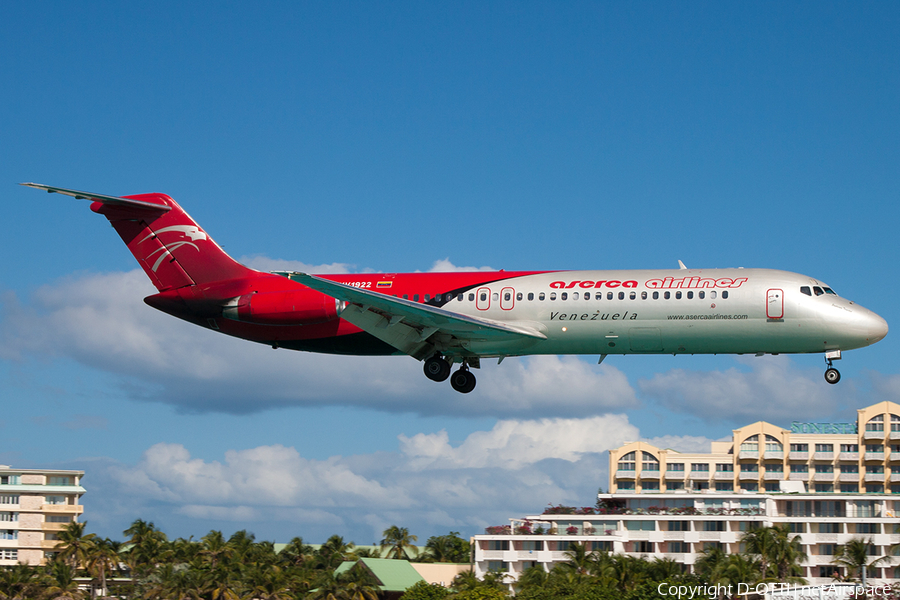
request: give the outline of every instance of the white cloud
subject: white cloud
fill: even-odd
[[[353,272],[352,265],[344,263],[335,263],[319,265],[311,265],[298,261],[279,259],[275,259],[259,255],[243,257],[238,259],[240,263],[253,269],[266,272],[279,271],[292,271],[316,274],[343,274]]]
[[[820,372],[812,370],[797,370],[787,356],[768,356],[738,359],[752,369],[748,373],[735,367],[724,371],[702,372],[676,369],[639,382],[638,387],[644,395],[654,398],[671,410],[693,414],[709,420],[723,420],[747,423],[763,420],[779,422],[831,414],[855,392],[852,382],[842,382],[840,391],[824,383]]]
[[[621,443],[624,437],[639,438],[639,431],[622,415],[581,419],[503,420],[490,430],[474,432],[456,447],[450,444],[445,431],[399,437],[398,452],[349,457],[333,456],[323,460],[306,459],[293,448],[276,444],[226,452],[220,461],[195,458],[184,445],[159,443],[147,449],[138,463],[91,469],[92,492],[96,491],[88,516],[93,522],[95,510],[104,513],[101,521],[108,529],[123,529],[136,517],[154,520],[175,535],[201,535],[211,527],[252,527],[268,538],[286,541],[295,535],[298,524],[307,540],[323,540],[333,532],[366,542],[378,538],[389,524],[407,526],[422,539],[454,529],[468,535],[479,532],[485,525],[505,523],[508,518],[540,513],[547,504],[593,505],[596,488],[606,480],[606,450]]]
[[[455,266],[448,258],[436,260],[428,272],[459,272],[482,271],[493,271],[496,270],[488,266],[477,267],[471,266]]]
[[[487,362],[478,373],[479,387],[471,394],[459,395],[447,384],[435,384],[423,376],[420,363],[408,357],[349,357],[278,350],[233,338],[175,319],[146,306],[141,298],[155,292],[141,270],[124,273],[90,274],[68,278],[38,289],[29,305],[21,305],[14,296],[5,295],[0,332],[5,359],[20,359],[32,355],[66,357],[95,368],[127,377],[125,391],[133,398],[171,403],[185,410],[243,413],[281,406],[339,404],[418,413],[507,416],[565,415],[582,416],[636,405],[636,396],[623,373],[611,366],[596,367],[575,358],[539,357],[506,360],[502,365]]]

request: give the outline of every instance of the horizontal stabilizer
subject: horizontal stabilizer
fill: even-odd
[[[19,185],[45,190],[49,193],[56,193],[71,196],[77,199],[85,199],[94,201],[109,205],[118,206],[141,210],[160,212],[166,212],[172,210],[168,205],[125,198],[80,191],[34,183],[22,183]]]

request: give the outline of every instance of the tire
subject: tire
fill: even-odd
[[[835,384],[839,382],[841,378],[841,376],[838,370],[834,368],[828,368],[825,372],[824,376],[826,381],[830,384]]]
[[[444,381],[449,377],[451,370],[450,364],[444,359],[436,356],[426,360],[423,367],[424,373],[430,380],[438,382]]]
[[[458,392],[463,393],[469,393],[474,389],[476,381],[474,376],[471,372],[461,369],[453,373],[450,379],[451,386]]]

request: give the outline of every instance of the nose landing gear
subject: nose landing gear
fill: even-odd
[[[475,375],[470,372],[468,362],[464,360],[462,366],[451,376],[451,364],[440,354],[436,354],[425,361],[423,368],[425,374],[431,381],[441,382],[450,378],[451,387],[455,390],[461,393],[470,393],[475,387],[476,381]]]
[[[833,367],[833,360],[842,358],[840,350],[835,351],[830,351],[825,353],[825,359],[828,366],[824,374],[824,377],[827,383],[831,384],[835,384],[839,382],[841,378],[839,371]]]

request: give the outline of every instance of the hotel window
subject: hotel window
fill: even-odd
[[[788,529],[790,533],[801,533],[799,534],[805,533],[805,523],[789,522],[791,523],[787,523]]]
[[[840,472],[843,474],[854,474],[859,473],[859,468],[857,464],[850,465],[840,465]]]
[[[827,474],[829,473],[833,473],[834,471],[833,465],[827,464],[815,464],[815,473],[823,473]]]
[[[857,484],[840,484],[840,491],[843,493],[858,493],[859,489]]]
[[[879,415],[874,417],[868,421],[865,427],[865,431],[871,431],[880,432],[884,431],[884,415]]]
[[[743,473],[747,473],[758,472],[758,465],[755,463],[748,464],[740,464],[740,471]]]
[[[57,523],[67,523],[72,522],[72,516],[56,515],[48,515],[44,518],[46,522]]]
[[[720,532],[725,531],[725,521],[703,521],[703,531],[712,532]]]
[[[618,463],[618,469],[624,471],[635,471],[635,462],[636,456],[635,452],[629,452],[620,459]]]
[[[486,550],[509,550],[509,540],[488,540]]]
[[[503,573],[508,572],[508,563],[504,561],[488,561],[487,566],[487,571],[497,572],[501,572]]]
[[[668,521],[668,531],[690,531],[690,521]]]
[[[18,494],[0,494],[0,504],[19,504],[20,500]]]
[[[0,522],[14,522],[18,521],[19,513],[13,512],[0,512]]]
[[[54,476],[48,478],[48,485],[59,486],[69,486],[73,485],[71,477],[60,477]]]
[[[717,463],[716,466],[716,472],[734,472],[734,465],[731,463]]]
[[[875,493],[880,494],[884,493],[884,486],[880,484],[876,485],[868,484],[866,486],[866,493]]]
[[[543,542],[539,541],[522,541],[522,551],[542,551]]]
[[[754,435],[745,439],[742,443],[740,447],[740,451],[758,452],[759,448],[758,439],[758,435]]]
[[[841,452],[845,452],[852,453],[858,452],[859,450],[858,444],[841,444],[840,449]]]
[[[866,468],[866,474],[884,474],[884,467],[881,465],[867,465]]]
[[[642,454],[642,470],[649,471],[659,471],[660,464],[658,459],[652,454],[645,451]]]
[[[624,481],[617,483],[617,487],[619,491],[635,491],[635,481]]]
[[[780,491],[780,484],[777,482],[766,482],[764,486],[765,491],[770,492],[776,492]]]
[[[802,464],[803,465],[790,464],[790,473],[808,473],[808,465]]]
[[[18,530],[0,530],[0,540],[14,540],[18,539]]]
[[[686,488],[684,482],[678,481],[670,481],[666,483],[666,487],[668,491],[682,490]]]
[[[866,444],[866,453],[884,453],[884,446],[881,444]]]
[[[815,444],[815,452],[833,453],[833,444]]]
[[[633,543],[633,552],[642,553],[654,553],[653,543],[648,541],[637,541]]]
[[[692,463],[691,468],[691,472],[709,472],[709,463]]]
[[[0,476],[0,485],[20,485],[20,475],[9,475],[7,476]]]
[[[856,523],[856,534],[880,534],[880,524],[876,523]]]
[[[642,490],[646,492],[657,492],[660,490],[660,486],[659,481],[642,481]]]
[[[825,555],[830,556],[835,554],[837,548],[837,544],[818,544],[818,555]]]
[[[765,435],[765,452],[783,452],[783,446],[778,439],[770,435]]]
[[[667,463],[667,472],[684,472],[684,463]]]
[[[758,484],[756,483],[748,482],[745,482],[741,483],[741,490],[754,492],[758,491]]]
[[[759,529],[763,526],[760,522],[752,521],[741,521],[737,524],[739,525],[738,530],[744,532],[751,531]]]
[[[613,545],[611,541],[592,541],[590,547],[591,551],[606,552],[613,552]]]
[[[648,521],[626,521],[625,524],[627,530],[632,531],[655,531],[655,521],[646,520]]]
[[[67,504],[67,497],[63,495],[49,495],[45,497],[45,504],[52,505],[63,505]]]
[[[783,473],[783,463],[766,463],[765,466],[766,472],[775,473]]]
[[[0,559],[5,560],[18,560],[17,550],[13,549],[2,549],[0,552]]]
[[[668,542],[668,552],[681,554],[690,552],[690,544],[682,541],[677,541],[675,542]]]
[[[820,517],[844,517],[844,503],[841,501],[816,501],[812,503],[815,512],[815,516]]]
[[[842,533],[842,527],[840,523],[830,522],[823,522],[818,524],[818,533],[836,533],[834,534]]]
[[[825,565],[827,566],[819,566],[819,578],[834,578],[836,574],[839,575],[840,571],[838,567]]]
[[[790,452],[799,452],[803,453],[808,452],[808,444],[802,444],[796,443],[798,444],[790,444]]]
[[[716,482],[715,487],[716,491],[724,491],[729,492],[733,491],[733,484],[729,482]]]
[[[895,432],[900,432],[900,416],[892,414],[890,416],[890,431]]]

